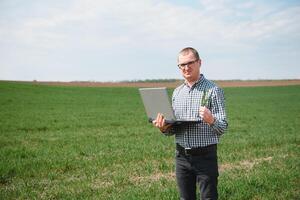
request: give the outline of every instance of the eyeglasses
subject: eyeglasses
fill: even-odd
[[[181,69],[183,69],[187,66],[188,67],[198,61],[198,58],[197,60],[191,61],[187,63],[178,64],[178,67]]]

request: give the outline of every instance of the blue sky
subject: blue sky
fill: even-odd
[[[182,78],[176,64],[177,53],[184,47],[191,46],[198,50],[203,64],[201,70],[207,78],[216,80],[241,79],[300,79],[300,1],[282,0],[259,1],[215,0],[172,0],[113,0],[109,1],[95,0],[53,0],[49,1],[29,0],[0,0],[0,80],[76,81],[113,81],[151,79]]]

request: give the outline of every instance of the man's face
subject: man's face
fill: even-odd
[[[181,71],[182,76],[189,82],[194,82],[198,80],[199,79],[200,71],[201,60],[197,60],[194,56],[192,52],[187,53],[189,54],[183,54],[185,55],[180,54],[178,57],[178,65]]]

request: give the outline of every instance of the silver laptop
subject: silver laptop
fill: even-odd
[[[167,123],[178,124],[185,123],[198,122],[201,120],[197,119],[187,119],[189,120],[181,119],[176,119],[171,105],[167,91],[168,90],[164,87],[160,88],[139,88],[139,90],[145,109],[149,122],[151,122],[156,119],[158,113],[162,113],[165,118],[166,122]]]

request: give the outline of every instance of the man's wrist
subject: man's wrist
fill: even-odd
[[[171,127],[171,124],[168,124],[160,128],[160,131],[163,133],[167,132],[167,130],[168,132]]]
[[[214,118],[213,116],[212,119],[209,123],[210,126],[213,126],[216,120],[215,116]]]

